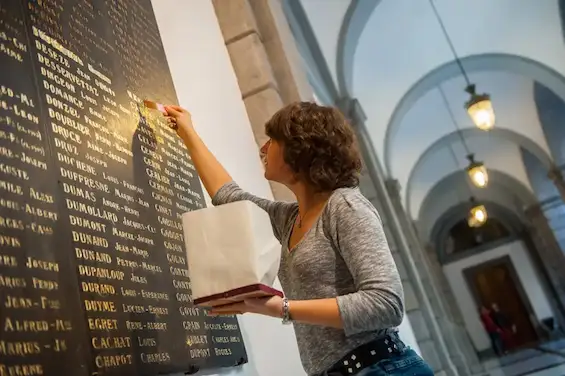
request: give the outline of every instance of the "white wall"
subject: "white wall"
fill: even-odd
[[[443,269],[461,311],[468,332],[477,350],[482,351],[490,348],[490,342],[478,316],[478,309],[468,285],[463,274],[463,270],[473,266],[479,265],[490,260],[509,255],[517,274],[538,320],[554,316],[546,293],[541,284],[539,276],[534,267],[524,244],[520,241],[515,241],[485,252],[445,265]]]
[[[263,177],[263,169],[236,78],[218,23],[211,0],[192,0],[188,3],[177,0],[153,0],[152,3],[180,105],[191,111],[195,127],[207,145],[239,184],[245,189],[263,197],[272,198],[269,184]],[[297,376],[304,375],[296,344],[296,339],[292,328],[281,325],[280,320],[246,314],[239,319],[250,362],[239,369],[218,370],[208,375],[281,376]],[[398,330],[407,344],[419,352],[413,331],[407,316]],[[211,199],[206,195],[208,206]]]
[[[258,152],[236,78],[226,49],[211,0],[153,0],[153,6],[173,79],[180,104],[191,111],[196,129],[213,152],[243,188],[264,197],[272,198],[270,188],[263,176],[263,170],[258,156]],[[271,376],[304,375],[297,348],[293,328],[281,325],[280,320],[257,316],[247,315],[239,319],[250,362],[239,369],[218,370],[214,375],[241,375],[248,376],[267,375]]]

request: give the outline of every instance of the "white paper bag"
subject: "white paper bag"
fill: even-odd
[[[268,214],[250,201],[241,201],[184,213],[182,218],[188,265],[189,274],[191,281],[193,299],[210,296],[246,286],[256,284],[273,285],[279,269],[281,246],[274,236]]]

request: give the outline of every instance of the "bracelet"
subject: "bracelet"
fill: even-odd
[[[282,301],[283,304],[282,309],[282,323],[286,325],[291,323],[290,311],[290,307],[288,299],[285,296]]]

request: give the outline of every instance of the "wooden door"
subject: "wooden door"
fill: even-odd
[[[485,263],[464,271],[468,282],[475,296],[475,299],[479,307],[482,305],[490,309],[493,303],[498,305],[501,311],[509,319],[510,323],[516,326],[516,333],[510,335],[507,350],[524,347],[537,342],[538,336],[530,319],[532,314],[530,309],[529,302],[526,302],[527,297],[517,276],[509,256],[505,257]]]

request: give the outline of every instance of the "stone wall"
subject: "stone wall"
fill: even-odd
[[[213,0],[214,7],[233,66],[252,127],[258,148],[268,140],[263,127],[271,116],[284,105],[301,100],[311,100],[313,96],[304,72],[296,46],[286,20],[280,1],[274,0]],[[274,197],[279,200],[296,200],[291,192],[281,184],[270,182]]]

